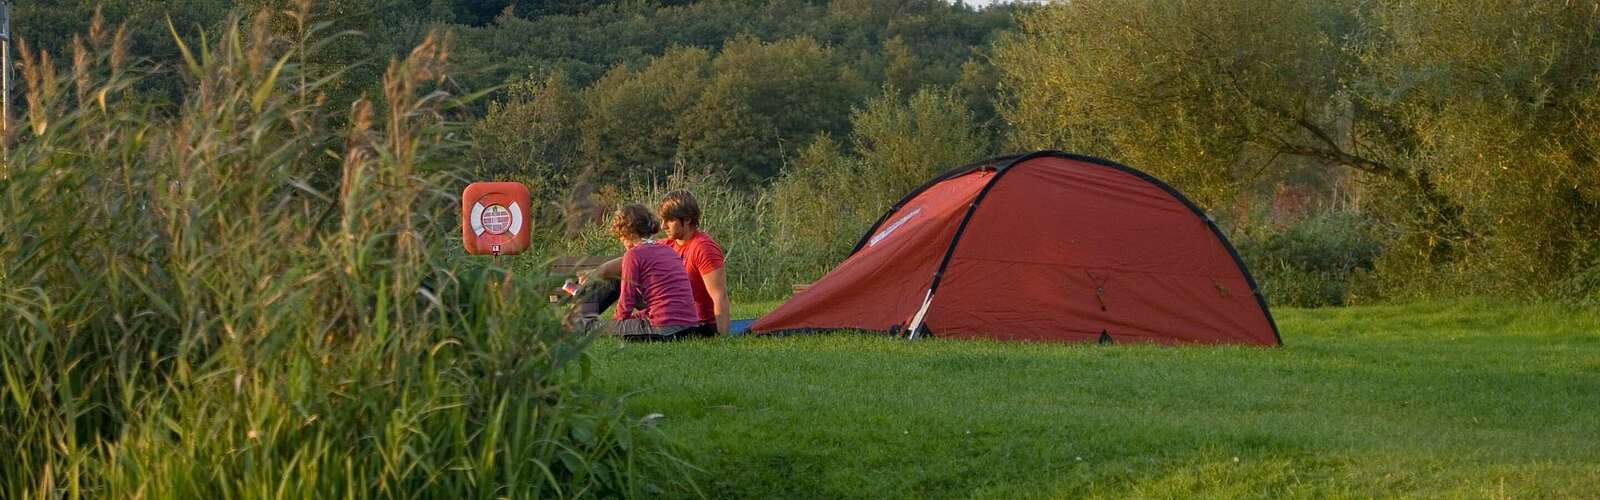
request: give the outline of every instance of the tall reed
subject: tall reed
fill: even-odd
[[[766,193],[745,191],[733,187],[726,176],[688,171],[680,165],[674,172],[663,176],[637,177],[618,187],[604,189],[596,196],[599,207],[610,210],[626,203],[639,203],[654,209],[667,194],[676,190],[687,190],[695,196],[702,211],[700,226],[723,248],[729,292],[734,301],[781,299],[788,296],[794,283],[813,280],[817,277],[788,271],[795,266],[793,254],[774,243],[776,226],[773,222],[772,200]],[[610,233],[606,216],[585,224],[582,233],[569,239],[554,231],[539,233],[542,237],[534,242],[535,251],[518,260],[517,268],[538,273],[550,257],[574,255],[615,256],[622,254],[622,247]]]
[[[380,96],[334,110],[319,90],[331,77],[299,63],[326,38],[301,1],[285,34],[266,13],[232,22],[196,43],[183,43],[185,92],[177,104],[148,100],[133,90],[152,70],[127,55],[127,35],[99,21],[75,45],[68,75],[45,53],[20,46],[27,115],[5,138],[0,175],[0,436],[0,497],[478,497],[695,495],[689,472],[658,433],[626,418],[617,398],[587,390],[586,339],[561,334],[548,307],[526,279],[502,280],[506,269],[460,255],[455,216],[461,179],[450,141],[449,109],[461,102],[447,92],[450,40],[435,33],[402,59],[389,61]]]

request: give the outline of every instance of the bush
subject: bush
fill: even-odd
[[[1345,304],[1358,283],[1372,270],[1375,259],[1383,252],[1383,246],[1375,236],[1369,220],[1360,212],[1331,211],[1315,214],[1286,225],[1237,223],[1235,234],[1230,238],[1271,304],[1313,307]]]
[[[1574,306],[1591,308],[1600,306],[1600,254],[1589,260],[1588,265],[1559,283],[1557,288],[1556,295],[1562,297]]]
[[[433,36],[386,70],[380,101],[358,100],[346,118],[323,107],[317,75],[296,63],[304,45],[273,38],[262,15],[248,28],[230,22],[213,47],[186,47],[185,98],[172,108],[141,103],[129,91],[148,74],[127,64],[123,35],[96,28],[73,56],[72,75],[59,75],[44,54],[23,51],[27,124],[6,136],[0,179],[0,373],[6,389],[0,399],[0,497],[293,497],[637,496],[690,493],[694,487],[654,431],[625,418],[618,401],[587,389],[585,340],[560,334],[548,309],[520,292],[527,280],[502,281],[504,270],[460,256],[451,152],[446,146],[448,96],[436,90],[445,78],[448,44]]]
[[[770,242],[785,250],[788,260],[780,264],[778,273],[791,283],[812,282],[846,258],[864,233],[896,200],[945,170],[988,156],[989,141],[956,91],[929,87],[902,99],[896,89],[890,87],[851,116],[853,151],[846,152],[828,136],[821,136],[801,152],[795,162],[788,166],[772,188],[774,238]]]
[[[802,151],[794,163],[788,165],[771,190],[773,207],[771,222],[775,229],[772,244],[784,249],[787,257],[774,271],[792,284],[812,282],[825,274],[848,255],[862,233],[895,200],[883,201],[868,184],[883,181],[875,178],[870,182],[863,182],[861,162],[840,152],[837,144],[829,136],[822,136]]]

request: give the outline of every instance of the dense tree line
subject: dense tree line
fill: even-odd
[[[434,26],[454,34],[455,83],[462,89],[476,90],[559,73],[579,87],[591,85],[619,66],[636,68],[676,47],[694,47],[717,53],[724,45],[744,38],[773,42],[807,37],[835,55],[830,64],[851,69],[863,82],[888,82],[910,91],[924,84],[953,84],[961,79],[964,63],[978,59],[996,33],[1013,25],[1009,5],[980,11],[938,0],[805,0],[624,2],[493,0],[112,0],[96,2],[12,2],[16,35],[35,48],[59,55],[71,53],[73,35],[85,32],[98,11],[110,26],[126,25],[132,54],[171,69],[182,60],[173,38],[217,30],[233,11],[274,13],[273,30],[282,35],[317,30],[318,50],[307,55],[325,68],[337,90],[330,96],[336,103],[352,101],[359,93],[373,91],[381,67],[391,58],[404,56]],[[176,94],[178,85],[172,84],[163,91]]]
[[[64,55],[97,7],[113,22],[127,22],[133,53],[165,68],[183,64],[172,36],[214,28],[234,7],[273,12],[271,30],[309,45],[307,72],[327,78],[322,97],[334,110],[375,91],[383,62],[402,55],[434,26],[451,33],[455,71],[444,85],[460,95],[492,90],[454,118],[465,125],[462,159],[481,176],[523,180],[539,194],[541,224],[574,223],[629,184],[687,172],[722,182],[761,201],[773,234],[815,251],[810,266],[821,269],[903,185],[948,165],[996,152],[1051,148],[1104,156],[1147,170],[1177,186],[1223,220],[1260,268],[1286,268],[1284,284],[1314,274],[1374,277],[1364,295],[1471,292],[1594,297],[1600,288],[1600,142],[1600,15],[1597,2],[1544,0],[1516,6],[1493,1],[1091,0],[977,9],[938,0],[793,0],[624,2],[499,0],[184,0],[116,0],[16,5],[17,32],[31,44]],[[1279,213],[1308,199],[1316,210],[1340,212],[1303,226]],[[182,87],[170,77],[142,82],[152,99],[177,99]],[[1326,298],[1292,302],[1335,303],[1350,292],[1342,285],[1317,292]],[[826,212],[840,221],[837,230],[805,225]]]
[[[929,86],[961,86],[985,127],[994,125],[989,88],[995,80],[983,57],[990,40],[1012,24],[1010,6],[979,10],[938,0],[730,1],[625,2],[494,0],[183,0],[176,2],[117,0],[18,6],[18,34],[34,46],[59,55],[71,52],[72,34],[84,31],[97,11],[113,25],[126,23],[132,52],[159,67],[174,68],[183,62],[173,37],[214,30],[235,8],[273,13],[270,29],[285,38],[319,45],[307,52],[307,71],[330,79],[320,89],[335,109],[375,91],[385,61],[402,56],[433,26],[453,33],[454,89],[461,94],[499,88],[463,119],[474,123],[472,160],[485,175],[518,175],[543,185],[544,194],[556,197],[579,178],[606,184],[661,172],[681,164],[726,175],[738,185],[755,188],[777,174],[782,164],[819,134],[846,136],[850,112],[888,85],[907,93]],[[182,86],[170,78],[146,81],[150,94],[176,100]]]

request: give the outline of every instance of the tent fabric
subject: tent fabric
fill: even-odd
[[[929,182],[892,207],[863,237],[855,252],[822,278],[750,326],[751,333],[764,334],[802,330],[845,329],[896,332],[910,328],[926,299],[928,305],[917,331],[941,337],[1039,341],[1130,342],[1282,345],[1262,295],[1230,244],[1207,216],[1173,188],[1142,172],[1098,158],[1048,151],[986,160],[954,169]]]

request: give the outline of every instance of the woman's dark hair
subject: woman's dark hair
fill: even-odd
[[[647,238],[656,234],[660,229],[660,223],[652,213],[642,205],[634,203],[625,205],[617,209],[611,220],[611,230],[614,235],[620,237],[628,237]]]
[[[677,220],[686,221],[689,226],[698,228],[701,216],[701,212],[696,199],[689,191],[679,190],[667,194],[659,204],[659,214],[663,220]]]

